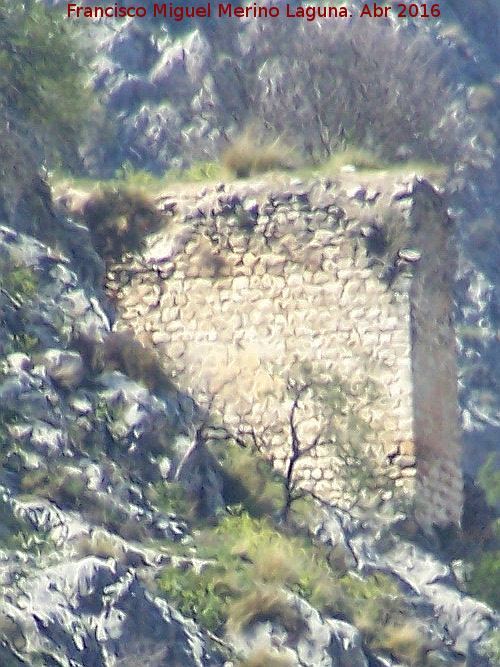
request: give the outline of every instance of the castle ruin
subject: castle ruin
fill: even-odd
[[[201,405],[218,415],[228,430],[239,436],[251,434],[260,451],[284,472],[291,457],[291,426],[302,452],[293,469],[298,483],[328,501],[343,502],[343,466],[349,466],[349,449],[370,461],[399,488],[414,497],[415,515],[422,526],[460,524],[463,500],[453,306],[454,253],[450,241],[451,226],[442,197],[427,181],[414,177],[350,174],[338,178],[303,180],[282,176],[266,176],[259,180],[186,189],[159,199],[159,206],[171,214],[171,223],[150,239],[143,258],[129,265],[127,283],[118,293],[120,312],[119,328],[132,328],[140,338],[153,344],[181,387]]]

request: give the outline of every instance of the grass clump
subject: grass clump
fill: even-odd
[[[426,665],[425,652],[425,639],[421,632],[410,622],[404,622],[400,624],[389,624],[380,631],[376,643],[372,642],[372,648],[384,650],[401,660],[411,667],[422,667]]]
[[[243,178],[273,170],[288,170],[295,166],[296,160],[291,150],[282,146],[279,141],[259,145],[249,133],[245,133],[231,144],[222,154],[222,165],[229,172],[238,178]]]
[[[105,559],[110,558],[122,562],[124,555],[124,551],[123,546],[119,538],[115,535],[108,533],[101,528],[94,530],[90,535],[80,536],[77,543],[77,550],[80,556],[85,557],[90,555]]]
[[[242,632],[255,623],[268,621],[282,626],[289,635],[299,635],[305,628],[305,623],[298,609],[292,606],[285,593],[272,587],[259,587],[231,604],[229,608],[228,627],[231,631]]]
[[[369,577],[361,579],[355,575],[348,575],[342,579],[342,587],[351,607],[349,618],[361,632],[364,642],[372,652],[387,652],[411,667],[425,667],[425,638],[412,619],[412,610],[401,594],[394,580],[387,575],[379,573],[375,573]]]
[[[82,213],[84,223],[89,229],[93,244],[104,259],[110,261],[119,261],[125,252],[138,252],[142,245],[145,235],[158,229],[163,218],[152,202],[143,192],[123,186],[119,187],[100,187],[94,191],[84,205]]]
[[[165,568],[159,580],[160,591],[182,612],[216,632],[221,632],[226,625],[230,629],[243,629],[257,622],[268,620],[281,624],[291,633],[300,632],[300,618],[286,599],[286,591],[297,593],[322,610],[335,605],[339,597],[339,588],[326,563],[306,539],[282,534],[266,519],[254,519],[246,513],[224,516],[216,527],[203,531],[197,540],[198,556],[214,563],[199,572],[192,570],[182,571],[174,567]]]
[[[21,488],[25,493],[32,494],[47,498],[62,508],[66,508],[81,507],[86,495],[86,481],[79,469],[69,466],[57,465],[49,468],[40,468],[26,471],[22,477]]]
[[[163,570],[159,583],[160,590],[165,596],[180,612],[196,621],[212,632],[221,632],[227,616],[228,599],[231,593],[224,584],[224,571],[219,568],[209,568],[201,572],[197,572],[193,569],[183,571],[175,567],[168,567]]]
[[[259,646],[253,650],[246,656],[238,661],[238,667],[296,667],[297,665],[296,661],[289,656],[263,646]]]
[[[2,262],[0,265],[0,288],[11,297],[21,302],[32,299],[36,293],[38,286],[38,279],[33,269],[25,265],[7,262]]]

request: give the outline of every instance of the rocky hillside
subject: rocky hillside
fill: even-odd
[[[71,261],[26,234],[3,226],[1,234],[2,280],[2,376],[0,386],[2,421],[2,549],[2,603],[0,619],[2,665],[131,666],[144,659],[148,665],[286,665],[366,667],[370,665],[488,665],[491,631],[500,620],[488,607],[464,594],[459,562],[448,566],[429,551],[431,544],[398,512],[361,519],[309,499],[295,500],[286,524],[279,521],[284,499],[284,482],[239,443],[208,413],[197,407],[191,397],[178,391],[151,351],[123,334],[109,333],[113,325],[93,289],[80,280]]]
[[[176,385],[175,378],[150,350],[129,335],[114,333],[113,308],[92,276],[95,271],[82,271],[80,257],[96,257],[87,230],[56,213],[47,188],[26,200],[46,211],[40,223],[60,224],[61,251],[55,251],[31,235],[4,225],[1,232],[2,284],[2,375],[0,385],[2,420],[1,513],[2,603],[0,621],[2,666],[71,665],[81,667],[135,665],[139,659],[152,666],[181,665],[311,666],[354,667],[406,665],[410,667],[495,665],[495,632],[500,620],[496,613],[468,595],[459,536],[424,536],[399,503],[354,515],[295,493],[285,516],[286,482],[222,424],[210,406],[201,407]]]

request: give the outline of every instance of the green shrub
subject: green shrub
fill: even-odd
[[[345,565],[339,573],[330,568],[326,551],[305,537],[280,532],[265,518],[252,518],[245,512],[223,516],[216,527],[203,530],[195,537],[195,554],[207,563],[202,569],[170,567],[163,570],[158,583],[160,592],[183,613],[219,634],[225,629],[240,632],[257,622],[270,621],[280,625],[291,635],[299,635],[304,628],[299,612],[291,603],[286,591],[298,594],[321,613],[353,622],[360,628],[367,646],[373,650],[387,651],[416,667],[423,651],[424,639],[420,631],[411,627],[412,612],[395,581],[387,575],[378,573],[365,577],[345,573]]]
[[[478,476],[478,481],[485,491],[488,502],[494,506],[500,501],[500,469],[497,460],[497,456],[495,452],[491,452],[488,456],[484,464],[479,471]]]
[[[201,536],[199,541],[201,552],[209,557],[215,557],[223,563],[237,563],[240,568],[246,569],[250,566],[255,579],[267,583],[290,588],[308,598],[312,597],[316,583],[324,586],[330,575],[328,567],[315,551],[310,541],[299,536],[287,535],[275,529],[267,518],[255,519],[244,512],[237,515],[228,515],[222,518],[217,527]]]
[[[196,499],[190,497],[188,490],[179,482],[164,482],[162,481],[151,486],[146,489],[146,496],[149,502],[157,506],[162,512],[175,514],[177,517],[189,522],[194,521],[196,514]]]
[[[0,264],[0,288],[9,294],[9,296],[21,302],[32,299],[36,293],[38,285],[38,279],[33,269],[25,265],[3,260]]]
[[[469,583],[468,589],[470,594],[484,601],[496,609],[500,611],[500,550],[497,549],[493,551],[487,551],[482,554],[478,563],[474,566]]]
[[[44,140],[46,150],[51,151],[70,164],[74,164],[78,151],[78,137],[93,105],[93,99],[89,89],[85,85],[84,54],[80,52],[75,36],[71,33],[70,22],[64,21],[60,8],[51,8],[43,3],[27,0],[21,4],[0,0],[0,42],[2,46],[0,53],[0,110],[16,119],[16,124],[19,119],[35,124],[38,138]]]
[[[125,187],[101,187],[94,191],[84,205],[83,210],[83,221],[89,229],[93,244],[104,259],[112,261],[119,261],[125,252],[137,252],[141,248],[145,235],[158,229],[163,218],[150,199],[141,191]]]
[[[11,343],[13,352],[21,352],[29,355],[35,350],[36,350],[39,344],[39,340],[36,336],[30,335],[27,331],[14,334],[9,334],[8,336]]]
[[[224,571],[218,568],[208,568],[201,573],[191,569],[183,571],[175,567],[167,567],[163,571],[159,581],[159,589],[173,605],[182,613],[198,622],[210,631],[221,632],[227,616],[228,599],[232,593],[224,586]]]
[[[40,468],[25,471],[22,478],[21,487],[24,492],[31,494],[35,494],[46,498],[63,508],[72,508],[79,507],[85,502],[86,490],[86,479],[81,475],[81,471],[73,467],[59,464],[46,468]]]

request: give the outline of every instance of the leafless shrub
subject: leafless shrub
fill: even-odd
[[[452,160],[457,150],[457,132],[461,110],[453,102],[457,92],[452,81],[453,56],[425,31],[412,32],[405,27],[386,22],[351,21],[348,31],[341,21],[326,23],[308,23],[295,29],[295,34],[277,29],[277,22],[273,20],[274,35],[268,35],[266,26],[260,26],[262,41],[269,40],[265,57],[256,64],[257,74],[252,108],[256,117],[262,119],[262,130],[300,142],[299,149],[321,162],[348,142],[375,151],[383,158],[392,160],[411,157],[444,161]]]

